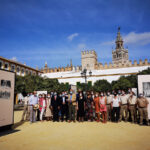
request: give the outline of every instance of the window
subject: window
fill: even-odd
[[[15,72],[13,71],[15,71],[15,66],[13,64],[11,67],[11,71]]]
[[[24,74],[24,69],[23,70],[22,68],[21,73]]]
[[[0,68],[2,68],[2,62],[0,60]]]
[[[8,65],[9,64],[5,63],[5,69],[8,69]]]
[[[28,70],[26,70],[26,75],[28,75]]]
[[[21,72],[20,71],[20,68],[18,66],[17,68],[17,73]]]
[[[32,75],[32,71],[30,71],[29,74]]]

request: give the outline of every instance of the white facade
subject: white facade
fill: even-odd
[[[127,75],[136,74],[140,71],[147,69],[150,66],[140,66],[136,67],[132,67],[122,68],[113,69],[97,70],[91,70],[92,72],[92,76],[88,76],[87,78],[87,82],[90,81],[92,81],[92,84],[98,80],[106,79],[107,81],[111,82],[115,80],[118,80],[120,76]],[[60,83],[66,83],[68,82],[69,84],[76,85],[77,82],[84,83],[85,83],[85,79],[82,77],[81,76],[81,71],[79,72],[71,71],[67,71],[69,72],[64,72],[48,73],[42,74],[43,77],[52,78],[56,78],[58,79]],[[89,74],[87,71],[87,75]]]

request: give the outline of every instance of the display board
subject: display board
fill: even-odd
[[[37,91],[37,96],[40,94],[47,94],[47,91]]]
[[[12,125],[14,122],[14,94],[15,78],[15,73],[3,70],[0,70],[0,127],[8,125]]]
[[[77,89],[76,85],[71,85],[71,89],[76,93],[77,93]]]
[[[150,120],[150,75],[138,75],[138,93],[140,94],[141,93],[147,98],[149,102],[148,109],[148,117]]]

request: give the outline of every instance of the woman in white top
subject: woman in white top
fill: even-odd
[[[48,121],[52,120],[52,116],[51,105],[51,95],[49,93],[46,98],[46,109],[45,116],[47,121]]]
[[[116,95],[118,94],[114,94],[114,99],[113,97],[111,105],[112,111],[112,121],[114,122],[118,122],[120,113],[120,98]]]

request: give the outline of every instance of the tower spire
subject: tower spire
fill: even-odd
[[[120,27],[118,27],[118,30],[116,40],[116,49],[120,49],[123,48],[123,41],[122,37],[120,33]]]

